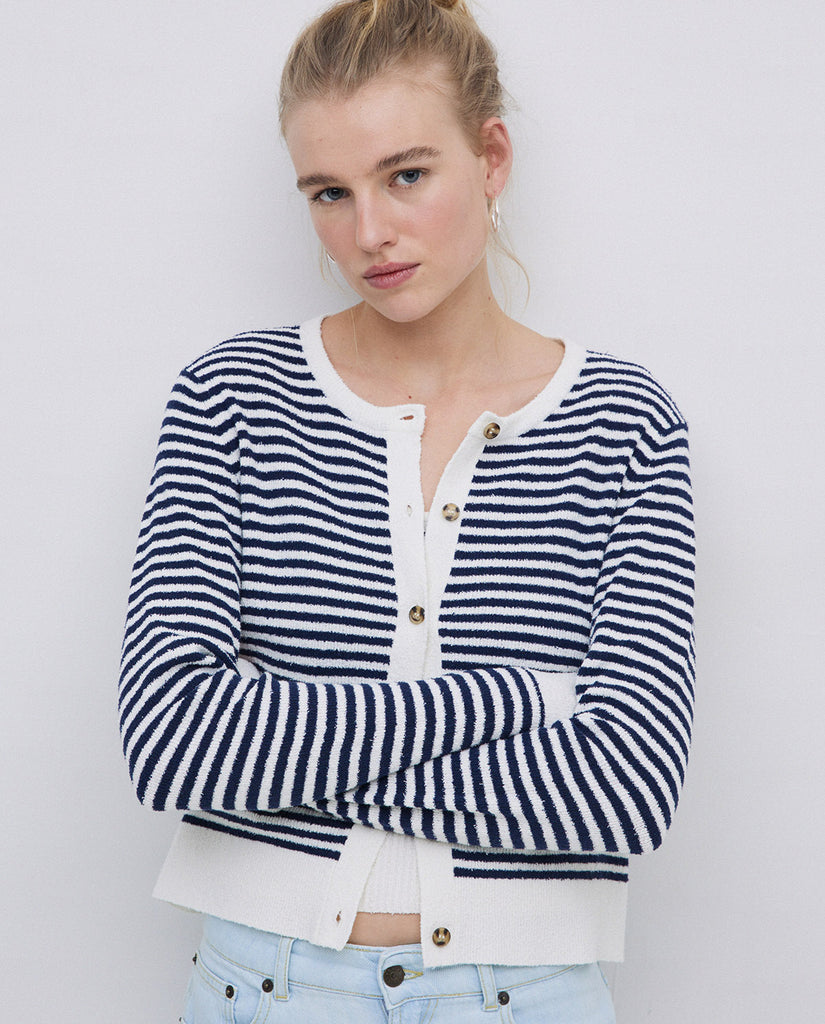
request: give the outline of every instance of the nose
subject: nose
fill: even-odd
[[[379,195],[361,197],[356,204],[356,245],[365,252],[376,252],[397,242],[397,234],[389,208],[391,201],[387,198]]]

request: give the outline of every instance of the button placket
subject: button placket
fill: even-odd
[[[422,497],[420,483],[420,439],[423,426],[423,414],[420,410],[410,421],[402,418],[386,436],[390,535],[397,609],[397,627],[393,637],[388,676],[391,680],[423,678],[427,651],[429,614]]]

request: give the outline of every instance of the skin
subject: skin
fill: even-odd
[[[361,301],[350,309],[326,318],[321,326],[324,345],[334,367],[351,390],[374,405],[391,406],[413,401],[425,405],[426,419],[422,438],[421,483],[425,509],[429,507],[443,470],[476,419],[487,409],[504,416],[524,406],[547,384],[561,361],[564,345],[535,333],[507,316],[494,299],[485,258],[490,228],[489,203],[505,188],[514,155],[505,124],[495,116],[482,124],[474,147],[458,119],[452,89],[437,66],[402,69],[375,78],[349,97],[331,97],[301,102],[289,112],[284,136],[320,242]],[[379,946],[420,942],[419,915],[358,914],[350,942]],[[364,275],[391,263],[411,268],[394,287],[376,288]]]

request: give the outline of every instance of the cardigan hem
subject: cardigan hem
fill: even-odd
[[[623,881],[583,879],[464,879],[454,877],[448,844],[417,840],[421,888],[422,951],[426,967],[472,963],[532,966],[554,963],[582,963],[623,960],[627,883]],[[353,826],[338,862],[297,854],[183,822],[178,830],[153,893],[155,898],[180,907],[339,950],[349,941],[362,888],[385,834],[360,825]],[[436,946],[430,938],[437,928],[447,928],[452,936],[447,946]],[[356,894],[348,903],[341,902],[344,891]]]

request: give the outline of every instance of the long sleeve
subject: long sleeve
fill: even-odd
[[[135,562],[123,650],[119,706],[124,751],[139,800],[154,807],[272,810],[320,801],[449,753],[520,733],[542,724],[542,703],[535,677],[528,671],[510,667],[477,669],[409,682],[353,682],[345,678],[298,681],[263,671],[255,678],[242,677],[237,668],[241,637],[241,575],[245,556],[241,455],[242,415],[227,390],[184,371],[174,389],[165,418]]]
[[[579,671],[575,713],[534,731],[492,741],[485,745],[436,758],[354,790],[322,807],[344,818],[424,837],[474,845],[577,852],[642,853],[658,847],[671,821],[684,778],[692,724],[694,663],[692,623],[693,541],[686,431],[682,423],[660,430],[649,424],[629,462],[596,588],[589,648]]]

